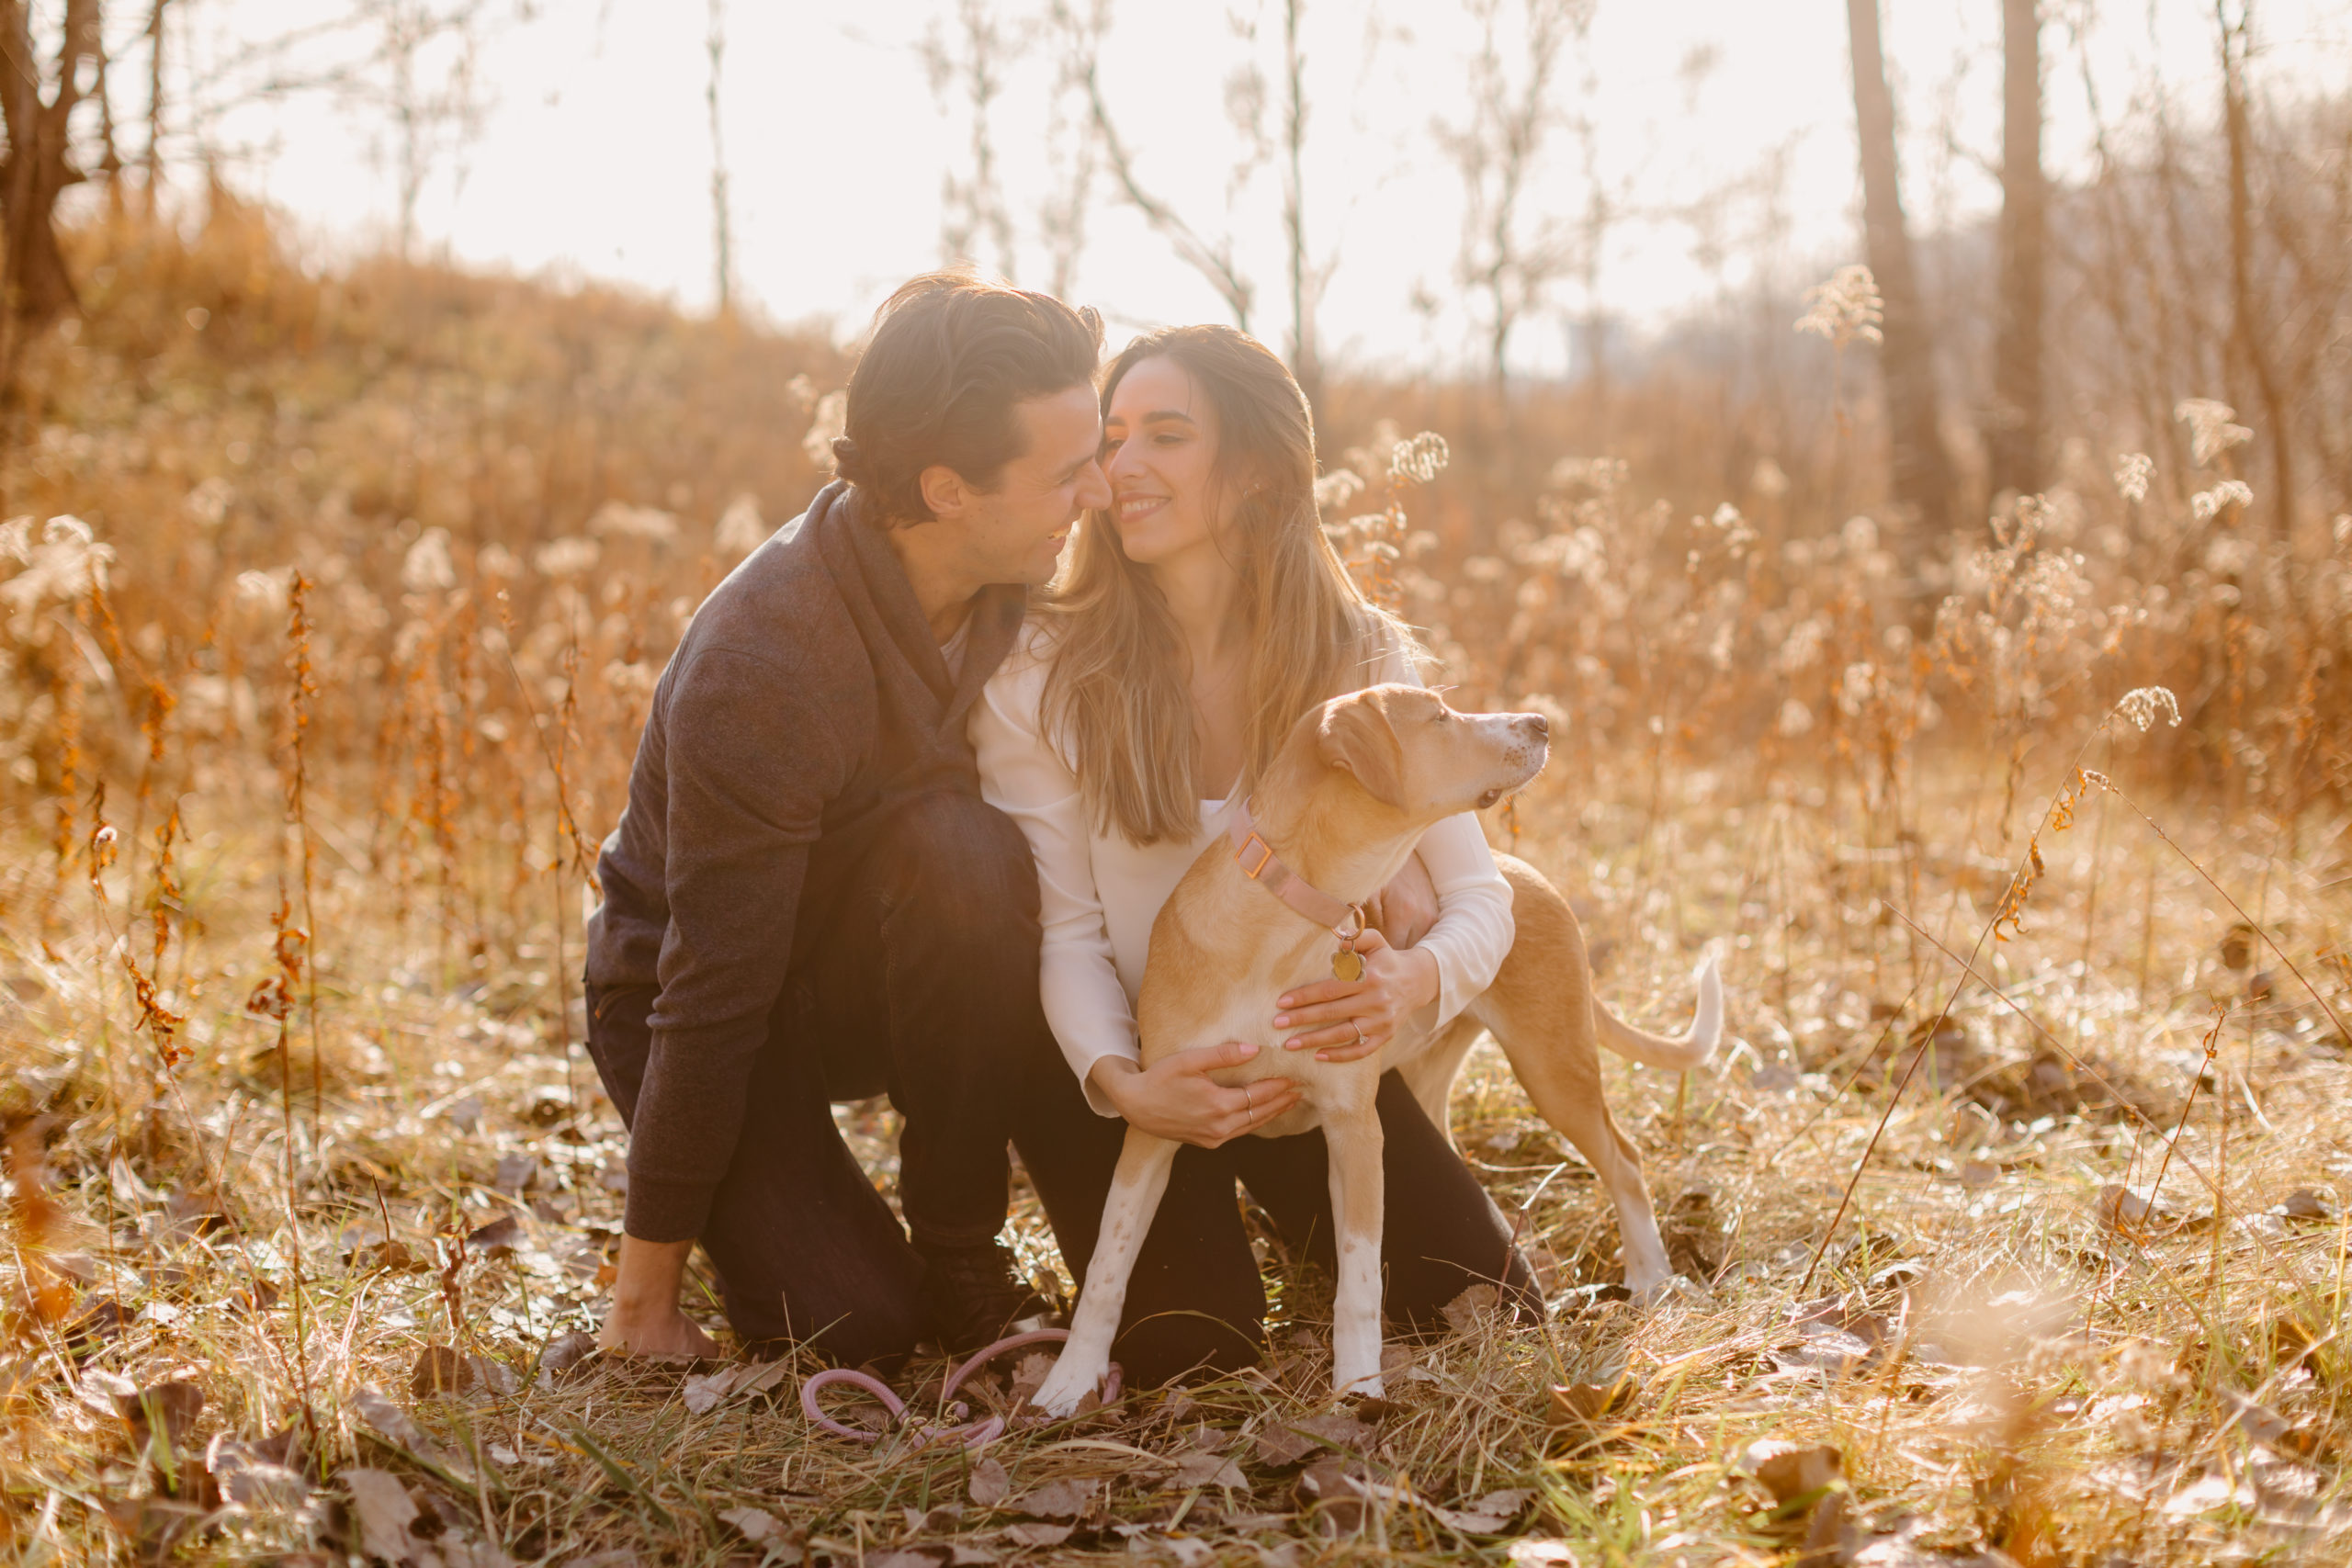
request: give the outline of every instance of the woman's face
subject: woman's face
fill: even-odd
[[[1171,359],[1154,356],[1133,365],[1113,389],[1105,419],[1102,468],[1114,495],[1110,514],[1127,558],[1141,565],[1157,566],[1202,548],[1214,549],[1227,508],[1216,475],[1218,437],[1215,411],[1186,372]]]

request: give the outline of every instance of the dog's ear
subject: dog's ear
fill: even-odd
[[[1317,753],[1325,765],[1348,772],[1375,799],[1399,809],[1406,807],[1402,747],[1375,694],[1367,691],[1326,705],[1318,729]]]

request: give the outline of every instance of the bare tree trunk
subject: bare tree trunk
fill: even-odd
[[[2029,493],[2041,489],[2044,392],[2042,368],[2047,207],[2047,187],[2041,160],[2042,106],[2039,0],[2004,0],[2005,118],[1993,396],[1985,430],[1992,492]]]
[[[2234,23],[2229,16],[2228,0],[2215,0],[2223,69],[2224,122],[2228,159],[2233,337],[2260,395],[2272,454],[2272,510],[2274,532],[2282,549],[2292,547],[2294,495],[2291,424],[2286,399],[2266,340],[2254,279],[2254,217],[2249,168],[2252,135],[2245,76],[2245,62],[2253,0],[2241,0]]]
[[[1110,23],[1110,0],[1055,0],[1047,17],[1057,52],[1056,91],[1047,131],[1049,194],[1039,209],[1039,228],[1051,263],[1047,291],[1058,298],[1069,299],[1087,236],[1087,224],[1101,148],[1101,132],[1084,98]]]
[[[1005,71],[1023,50],[1021,34],[1006,25],[986,0],[958,0],[951,35],[946,23],[935,23],[919,48],[943,113],[952,113],[959,94],[967,121],[968,176],[960,176],[952,166],[943,176],[942,246],[950,260],[980,264],[983,239],[995,244],[998,273],[1009,279],[1016,276],[1017,259],[1012,221],[997,175],[993,134],[994,106],[1005,88]]]
[[[1170,242],[1179,256],[1212,286],[1241,331],[1249,332],[1255,290],[1251,280],[1240,272],[1229,238],[1213,243],[1190,225],[1173,208],[1142,186],[1130,152],[1118,135],[1102,89],[1097,62],[1091,59],[1086,64],[1085,84],[1089,107],[1112,175],[1125,199],[1142,215],[1149,227]]]
[[[1468,69],[1468,113],[1462,126],[1440,128],[1440,135],[1462,175],[1466,214],[1456,269],[1457,280],[1487,299],[1486,354],[1488,378],[1498,394],[1507,388],[1509,345],[1516,326],[1566,268],[1569,248],[1556,232],[1524,236],[1524,203],[1533,193],[1535,170],[1544,143],[1560,117],[1549,99],[1562,51],[1572,37],[1582,39],[1593,15],[1590,0],[1527,0],[1521,8],[1523,33],[1513,47],[1503,39],[1503,0],[1469,0],[1468,10],[1480,29],[1480,46]]]
[[[1942,444],[1930,332],[1923,310],[1899,192],[1894,110],[1884,72],[1877,0],[1848,0],[1860,167],[1864,189],[1866,253],[1883,300],[1882,375],[1890,428],[1894,497],[1928,538],[1942,535],[1951,525],[1951,481],[1949,459]]]
[[[69,162],[69,121],[80,97],[80,62],[98,50],[99,0],[67,0],[52,92],[44,99],[42,70],[35,51],[26,0],[0,0],[0,107],[7,135],[6,157],[0,161],[0,217],[6,223],[5,271],[0,273],[0,296],[5,296],[7,321],[6,351],[0,355],[0,384],[12,385],[16,351],[24,330],[76,307],[78,299],[59,247],[53,222],[53,208],[63,188],[85,177]]]
[[[715,307],[718,315],[724,316],[732,311],[731,276],[732,273],[731,239],[727,166],[724,154],[720,94],[725,41],[724,29],[725,0],[709,0],[707,36],[708,75],[706,93],[712,157],[711,189],[714,228]]]
[[[150,217],[154,214],[162,175],[162,142],[164,94],[166,0],[153,0],[146,33],[149,43],[149,96],[147,109],[147,140],[142,160],[146,205]]]
[[[1283,200],[1283,227],[1287,247],[1292,320],[1290,365],[1313,411],[1319,414],[1322,404],[1322,379],[1315,322],[1315,281],[1308,260],[1304,217],[1303,158],[1307,114],[1304,79],[1305,62],[1298,39],[1306,0],[1283,0],[1284,81],[1283,144],[1285,158]]]

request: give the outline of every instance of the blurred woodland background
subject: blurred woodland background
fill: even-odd
[[[422,194],[481,122],[481,40],[544,19],[492,0],[373,0],[232,38],[209,0],[0,0],[0,1103],[8,1145],[0,1533],[19,1559],[198,1560],[957,1562],[1089,1551],[1296,1563],[1314,1554],[1551,1562],[2321,1562],[2344,1550],[2352,1413],[2344,1350],[2352,931],[2352,97],[2278,70],[2258,0],[2177,8],[2206,32],[2211,71],[2100,96],[2088,6],[1981,0],[2002,38],[1996,212],[1946,230],[1911,220],[1876,0],[1848,0],[1857,231],[1840,253],[1742,265],[1769,187],[1672,217],[1723,288],[1646,333],[1612,316],[1600,268],[1644,196],[1596,173],[1594,0],[1460,0],[1459,101],[1413,108],[1463,214],[1444,310],[1476,329],[1419,366],[1348,355],[1306,148],[1324,120],[1303,62],[1339,0],[1241,5],[1222,97],[1244,154],[1219,210],[1156,184],[1168,158],[1102,84],[1110,0],[941,1],[918,52],[956,141],[936,254],[1071,291],[1103,214],[1125,214],[1292,363],[1317,409],[1326,525],[1368,587],[1427,631],[1459,706],[1538,706],[1555,716],[1554,761],[1490,829],[1573,891],[1611,998],[1657,1021],[1682,1007],[1694,950],[1724,944],[1737,1049],[1680,1084],[1610,1069],[1694,1292],[1647,1316],[1615,1300],[1608,1203],[1486,1052],[1454,1131],[1537,1255],[1558,1319],[1535,1337],[1464,1312],[1378,1417],[1306,1427],[1319,1288],[1270,1249],[1287,1322],[1274,1374],[1093,1417],[1096,1449],[1010,1439],[993,1481],[963,1455],[849,1453],[808,1432],[781,1383],[582,1360],[617,1231],[622,1137],[580,1045],[580,924],[654,680],[702,596],[825,481],[853,344],[740,298],[722,96],[759,85],[729,51],[727,6],[677,8],[707,52],[708,165],[628,173],[707,186],[714,309],[436,260],[418,232]],[[230,124],[305,100],[376,126],[396,218],[382,244],[331,255],[240,184]],[[2063,177],[2044,166],[2046,102],[2063,81],[2088,103],[2096,156]],[[1052,136],[1008,140],[1002,95],[1047,82]],[[879,1103],[842,1111],[888,1187],[891,1116]],[[1044,1280],[1061,1267],[1032,1200],[1012,1232]],[[1567,366],[1530,372],[1513,344],[1565,321]],[[174,64],[201,27],[209,77]]]

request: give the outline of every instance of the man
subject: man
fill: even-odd
[[[1051,1119],[1091,1120],[1065,1086],[1033,1087],[1032,1070],[1066,1077],[1038,1010],[1035,873],[1021,832],[981,801],[965,729],[969,705],[1013,643],[1030,588],[1050,578],[1068,532],[1083,510],[1109,505],[1092,375],[1102,352],[1099,318],[1050,299],[953,274],[912,280],[886,302],[851,382],[837,481],[730,574],[698,611],[655,692],[622,817],[599,861],[605,903],[591,923],[587,970],[591,1054],[631,1134],[624,1241],[602,1344],[614,1352],[701,1356],[715,1348],[678,1303],[684,1263],[699,1238],[721,1279],[728,1319],[744,1340],[804,1340],[849,1363],[895,1357],[934,1334],[953,1350],[977,1347],[1042,1307],[994,1239],[1007,1209],[1007,1141],[1056,1143]],[[905,1118],[899,1189],[912,1244],[836,1133],[830,1103],[886,1089]]]

